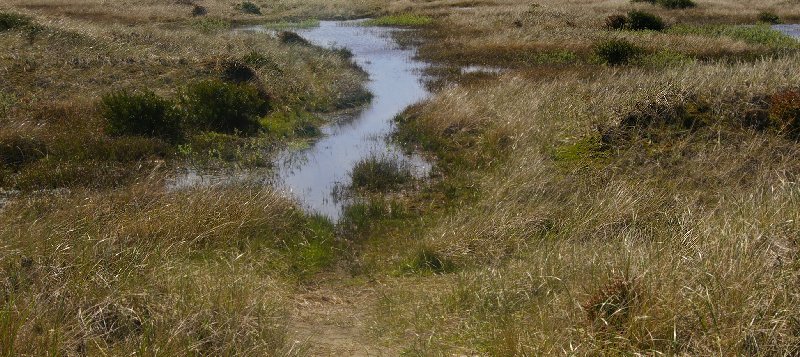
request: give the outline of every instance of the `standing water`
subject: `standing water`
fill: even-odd
[[[361,26],[358,21],[323,21],[318,28],[297,31],[300,35],[313,44],[324,47],[346,48],[353,53],[353,60],[369,74],[367,87],[374,97],[367,107],[352,116],[323,128],[323,137],[308,148],[297,150],[288,149],[281,153],[275,163],[276,177],[274,184],[280,189],[290,193],[308,210],[338,220],[346,202],[339,201],[334,195],[337,185],[347,184],[350,178],[349,173],[358,161],[371,157],[391,157],[410,163],[418,176],[430,171],[430,165],[420,157],[406,154],[387,139],[393,128],[393,118],[409,106],[426,98],[429,94],[423,84],[422,72],[426,64],[414,59],[415,51],[400,48],[391,37],[392,32],[399,29]]]
[[[782,24],[780,25],[774,25],[773,28],[774,29],[792,37],[794,37],[798,39],[800,39],[800,24]]]

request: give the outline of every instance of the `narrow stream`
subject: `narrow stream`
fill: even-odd
[[[800,24],[782,24],[778,25],[773,25],[772,28],[785,34],[800,40]]]
[[[407,154],[386,139],[393,129],[393,118],[409,106],[426,98],[430,94],[423,85],[423,74],[426,64],[414,59],[414,50],[400,48],[391,37],[392,32],[402,30],[386,28],[361,26],[358,21],[322,21],[319,27],[297,31],[300,35],[313,44],[324,47],[348,48],[353,54],[355,62],[369,74],[368,90],[374,95],[372,101],[358,113],[323,128],[323,136],[308,148],[300,150],[289,149],[279,154],[275,164],[276,178],[273,185],[291,194],[309,211],[325,215],[337,221],[346,203],[333,197],[336,186],[349,183],[349,172],[358,161],[372,156],[383,157],[388,156],[410,163],[417,175],[425,175],[430,169],[430,165],[421,157]]]

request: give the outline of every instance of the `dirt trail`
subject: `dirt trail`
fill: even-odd
[[[381,341],[369,333],[369,313],[377,298],[376,290],[368,285],[353,287],[342,286],[341,278],[333,276],[314,286],[306,287],[294,296],[293,310],[289,325],[291,337],[301,344],[309,347],[308,354],[312,356],[397,356],[400,352],[390,347],[381,345]]]

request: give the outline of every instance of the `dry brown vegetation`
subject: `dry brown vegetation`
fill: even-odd
[[[766,10],[789,22],[800,18],[800,5],[785,1],[698,0],[695,9],[673,10],[627,1],[387,1],[255,1],[263,15],[244,14],[234,1],[125,2],[46,0],[8,2],[0,10],[31,16],[34,26],[0,32],[0,114],[0,187],[22,191],[0,191],[0,355],[193,354],[218,355],[328,355],[332,354],[441,355],[796,355],[800,350],[800,268],[798,258],[800,85],[798,45],[762,27],[744,30],[730,25],[753,22]],[[153,138],[108,136],[97,108],[98,98],[112,89],[150,89],[169,99],[194,80],[225,77],[233,62],[249,68],[277,110],[269,117],[334,110],[358,95],[364,77],[340,54],[257,34],[229,33],[230,24],[373,16],[403,13],[432,19],[422,29],[397,36],[404,43],[420,45],[420,57],[438,64],[435,96],[398,117],[397,140],[437,158],[436,175],[426,184],[409,185],[390,193],[370,192],[363,202],[351,206],[338,226],[306,214],[268,188],[240,186],[167,191],[163,180],[181,161],[175,145]],[[636,9],[660,15],[670,27],[662,32],[608,31],[605,18]],[[595,58],[598,42],[621,37],[644,51],[625,65],[609,66]],[[502,74],[460,74],[464,64],[504,67]],[[204,6],[208,15],[192,17],[193,5]],[[269,137],[270,146],[286,140]]]

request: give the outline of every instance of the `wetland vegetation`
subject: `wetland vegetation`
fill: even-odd
[[[800,42],[786,34],[800,21],[800,5],[783,1],[670,1],[364,0],[190,1],[10,0],[0,4],[0,218],[0,355],[490,355],[795,355],[800,353],[800,106]],[[319,47],[302,32],[331,25],[327,20],[365,19],[359,26],[385,26],[400,48],[413,50],[431,94],[398,114],[385,144],[428,158],[433,167],[421,178],[406,163],[387,156],[369,156],[347,168],[347,200],[337,220],[313,212],[269,182],[241,182],[173,187],[168,183],[183,170],[273,170],[279,153],[336,135],[329,125],[368,107],[370,79],[357,49]],[[255,25],[271,31],[244,31]]]

